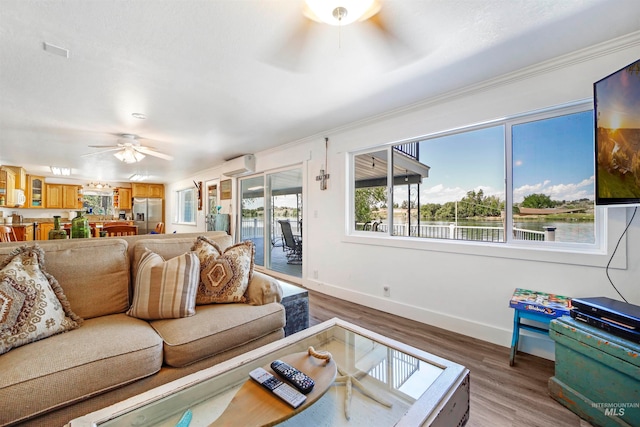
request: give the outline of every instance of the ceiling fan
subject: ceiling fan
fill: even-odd
[[[293,32],[284,40],[283,44],[268,61],[274,64],[290,69],[297,69],[302,52],[306,49],[308,40],[312,34],[317,34],[312,27],[313,23],[342,27],[350,24],[361,23],[363,27],[367,27],[372,30],[363,34],[377,34],[376,40],[370,43],[372,48],[383,48],[385,54],[392,57],[396,63],[403,64],[416,59],[417,52],[393,32],[389,27],[381,0],[305,0],[302,16]]]
[[[146,147],[141,145],[137,135],[129,134],[122,134],[118,140],[117,145],[90,145],[89,148],[106,148],[106,149],[82,155],[82,157],[90,156],[115,151],[114,156],[124,163],[135,163],[140,161],[148,155],[160,158],[166,160],[173,160],[172,156],[159,152],[150,147]]]

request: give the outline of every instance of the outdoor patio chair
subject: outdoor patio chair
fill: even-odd
[[[294,236],[292,230],[291,225],[288,220],[277,220],[280,224],[282,232],[283,239],[286,258],[288,264],[302,264],[302,240],[300,236]]]

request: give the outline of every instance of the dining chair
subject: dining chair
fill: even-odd
[[[0,242],[6,242],[15,241],[17,240],[14,231],[12,227],[3,225],[0,225]]]
[[[164,234],[165,230],[165,226],[163,222],[158,222],[160,223],[157,223],[154,230],[153,229],[153,234]]]
[[[117,236],[138,235],[138,226],[132,225],[111,225],[107,226],[105,225],[102,229],[103,234],[110,237],[113,236]]]

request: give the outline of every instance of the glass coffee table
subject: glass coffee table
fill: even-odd
[[[176,426],[187,410],[191,411],[190,427],[210,425],[222,414],[240,389],[249,378],[249,372],[258,367],[268,367],[271,362],[295,353],[304,352],[311,346],[317,351],[329,351],[339,370],[337,381],[316,402],[277,425],[284,426],[464,426],[469,418],[469,370],[462,366],[344,321],[335,318],[214,366],[184,377],[119,403],[71,421],[70,427],[93,426]],[[345,377],[355,378],[348,400]]]

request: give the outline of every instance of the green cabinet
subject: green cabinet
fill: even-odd
[[[597,426],[640,426],[640,344],[626,340],[566,316],[551,321],[550,336],[555,342],[555,375],[549,381],[549,392],[552,397],[575,413]]]

